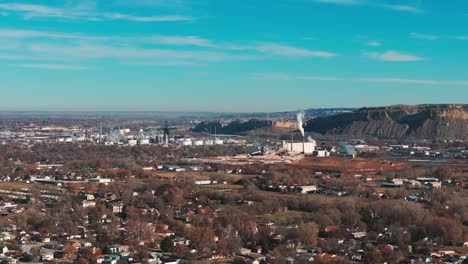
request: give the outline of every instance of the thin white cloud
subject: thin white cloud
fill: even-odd
[[[356,82],[371,83],[389,83],[406,84],[427,85],[440,85],[461,86],[468,86],[468,81],[446,81],[422,79],[414,79],[394,78],[357,78],[352,80]]]
[[[363,1],[359,0],[314,0],[314,2],[321,3],[333,4],[342,5],[352,5],[363,4]]]
[[[87,14],[71,9],[64,9],[51,7],[43,5],[30,4],[10,3],[4,3],[0,5],[0,10],[22,13],[24,17],[28,19],[36,17],[44,17],[65,18],[74,19],[81,18],[85,18]]]
[[[416,33],[417,32],[412,32],[409,34],[411,38],[427,40],[436,40],[440,38],[439,36],[435,35],[428,34]]]
[[[42,31],[24,30],[12,29],[4,29],[0,28],[0,37],[3,38],[15,38],[19,39],[34,38],[46,38],[59,39],[74,38],[78,38],[78,36],[76,35],[70,34],[58,33]]]
[[[400,11],[405,12],[417,14],[424,13],[424,11],[420,9],[413,6],[405,5],[384,4],[381,4],[379,5],[377,4],[376,6],[392,10],[396,11]]]
[[[451,37],[458,40],[468,40],[468,35],[464,36],[466,35],[461,35],[457,36]]]
[[[5,60],[32,60],[33,58],[28,56],[12,54],[0,54],[0,59]]]
[[[174,61],[215,62],[230,60],[253,60],[258,58],[256,55],[232,54],[220,51],[190,50],[165,49],[155,48],[147,48],[132,46],[119,46],[100,44],[59,45],[47,44],[40,44],[36,43],[28,46],[28,51],[36,54],[56,56],[60,56],[65,58],[78,60],[91,59],[116,59],[121,61],[130,60],[144,60],[165,61],[163,62]]]
[[[194,19],[191,17],[178,15],[166,16],[137,16],[125,14],[117,13],[107,13],[102,17],[108,18],[114,20],[124,20],[138,22],[166,22],[187,21],[191,21]]]
[[[295,80],[301,80],[320,81],[335,81],[342,80],[342,79],[334,77],[322,76],[294,76],[287,74],[277,73],[279,74],[271,73],[256,73],[258,74],[253,74],[252,77],[253,79],[268,80],[282,80],[286,81]]]
[[[56,64],[19,64],[17,65],[18,67],[29,68],[43,69],[52,70],[75,70],[73,71],[80,70],[89,70],[92,68],[81,66],[76,65]]]
[[[254,46],[250,45],[246,45],[230,43],[221,43],[217,45],[216,46],[216,47],[221,48],[226,50],[237,51],[255,50],[256,49]]]
[[[385,9],[402,12],[417,14],[424,13],[424,11],[423,10],[413,6],[407,5],[402,5],[383,3],[376,3],[375,1],[367,0],[312,0],[317,3],[331,4],[347,6],[366,6],[380,8]]]
[[[215,47],[215,45],[211,40],[207,39],[197,36],[153,36],[146,39],[150,42],[151,42],[159,44],[174,45],[199,46],[200,47]]]
[[[146,61],[142,60],[144,61],[125,61],[120,63],[121,65],[138,66],[171,66],[192,67],[205,67],[209,65],[205,63],[204,63],[188,61],[162,61],[158,62],[150,61]]]
[[[44,5],[9,3],[2,3],[0,6],[0,11],[7,11],[22,14],[25,19],[40,18],[55,18],[75,20],[95,21],[110,20],[123,20],[137,22],[165,22],[188,21],[194,20],[194,18],[188,16],[176,15],[146,16],[140,16],[118,13],[107,13],[101,14],[93,10],[88,7],[84,8],[81,5],[73,8],[67,8],[51,7]]]
[[[67,60],[76,59],[132,59],[136,60],[148,58],[155,59],[179,60],[175,64],[199,64],[199,62],[233,60],[253,60],[276,57],[294,57],[301,58],[314,57],[329,58],[336,57],[335,53],[324,51],[319,51],[274,43],[239,44],[233,43],[216,43],[211,40],[198,36],[166,36],[162,35],[146,36],[96,36],[77,33],[65,33],[45,31],[0,28],[0,39],[9,43],[17,43],[13,45],[9,45],[7,49],[18,54],[25,54],[32,57],[38,57],[51,56],[54,60],[62,58]],[[161,48],[160,45],[171,46],[193,46],[201,48],[201,50],[185,50]],[[55,40],[71,40],[58,44]],[[25,39],[31,39],[35,41],[20,42]],[[186,60],[196,60],[196,62],[186,62]]]
[[[261,52],[266,53],[283,56],[296,57],[312,57],[331,58],[336,56],[336,54],[331,52],[323,51],[317,51],[300,48],[292,46],[283,45],[275,43],[263,43],[256,45],[256,49]]]
[[[189,5],[188,1],[184,0],[120,0],[115,4],[130,5],[152,6],[161,7],[178,7],[176,8],[183,7]]]
[[[127,36],[129,37],[119,36],[100,36],[86,35],[79,33],[65,33],[45,31],[27,30],[4,28],[0,28],[0,38],[19,39],[37,39],[41,38],[48,39],[70,39],[94,41],[105,41],[128,42],[135,42],[151,44],[181,45],[190,45],[204,47],[213,47],[215,46],[211,40],[196,36],[167,36],[159,35],[155,36],[139,37]]]
[[[363,54],[369,58],[376,60],[394,62],[405,62],[420,61],[425,60],[425,58],[410,54],[401,53],[397,51],[389,50],[391,51],[382,52],[384,53],[372,52],[365,53]]]
[[[347,82],[368,83],[393,84],[400,84],[423,85],[429,85],[433,86],[438,85],[461,86],[468,86],[468,81],[456,81],[450,80],[446,81],[426,79],[418,79],[396,78],[345,78],[325,76],[297,76],[284,73],[258,73],[250,76],[254,79],[258,80],[281,81],[295,81],[299,80],[320,81],[343,81]]]
[[[302,40],[311,41],[315,41],[321,39],[317,37],[303,37]]]
[[[9,11],[26,12],[38,14],[49,15],[47,16],[58,15],[62,13],[64,13],[59,9],[57,9],[41,5],[28,4],[10,3],[0,3],[0,9]]]
[[[433,80],[427,80],[411,79],[391,78],[357,78],[359,79],[354,79],[352,80],[356,82],[373,83],[389,83],[410,84],[419,84],[434,85],[441,84],[441,82]]]
[[[468,81],[450,81],[445,83],[449,84],[447,85],[463,86],[468,86]]]
[[[211,40],[196,36],[165,36],[161,35],[141,37],[108,36],[93,36],[76,33],[66,33],[30,30],[25,30],[5,28],[0,28],[0,38],[9,40],[16,39],[69,39],[83,41],[113,41],[119,43],[131,43],[152,44],[156,44],[180,46],[195,46],[207,48],[218,48]],[[219,46],[220,49],[225,47]]]
[[[179,46],[195,46],[205,48],[214,48],[229,51],[255,51],[263,53],[281,56],[300,57],[320,57],[327,58],[336,57],[335,53],[324,51],[320,51],[312,50],[291,46],[274,43],[259,43],[251,45],[244,45],[232,43],[215,43],[211,40],[198,36],[167,36],[163,35],[145,36],[95,36],[78,33],[65,33],[45,31],[29,30],[6,28],[0,28],[0,38],[7,39],[69,39],[83,41],[103,42],[108,41],[119,43],[133,44],[137,43],[144,44],[155,44]]]
[[[381,42],[377,41],[369,41],[365,44],[368,46],[377,47],[377,46],[381,46]]]

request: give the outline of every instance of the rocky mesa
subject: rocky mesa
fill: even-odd
[[[400,105],[381,107],[362,108],[350,113],[346,113],[325,117],[321,117],[309,120],[305,126],[306,131],[329,135],[340,134],[356,137],[361,137],[372,136],[382,138],[409,138],[432,139],[447,139],[452,140],[459,139],[464,140],[468,139],[468,105],[464,104],[433,104],[429,105]]]

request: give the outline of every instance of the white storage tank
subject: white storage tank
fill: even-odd
[[[204,145],[213,145],[213,141],[211,140],[205,140],[204,143]]]
[[[193,143],[194,146],[203,146],[204,145],[204,141],[202,140],[194,140]]]
[[[191,146],[192,145],[192,141],[190,140],[185,140],[181,142],[181,145],[184,146]]]
[[[150,140],[148,139],[141,139],[140,141],[140,145],[148,145],[150,142]]]
[[[216,145],[220,145],[224,144],[224,141],[220,139],[216,139],[215,141],[214,139],[214,144]]]
[[[128,141],[128,145],[133,146],[137,145],[137,140],[133,139],[132,139]]]

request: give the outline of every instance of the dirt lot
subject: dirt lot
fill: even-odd
[[[248,175],[228,174],[229,173],[219,172],[205,172],[201,171],[201,172],[190,171],[182,172],[160,171],[153,171],[149,172],[146,172],[153,177],[155,177],[167,179],[172,179],[179,176],[187,176],[195,180],[217,179],[221,180],[221,179],[225,180],[229,182],[234,182],[238,180],[243,178],[248,177]]]
[[[376,173],[380,171],[393,170],[399,170],[404,169],[411,168],[410,164],[406,162],[401,162],[389,161],[373,159],[366,159],[356,158],[354,159],[342,157],[335,157],[323,158],[307,157],[298,162],[297,162],[292,165],[302,167],[313,170],[334,171],[345,173],[362,173],[371,174]]]
[[[30,189],[33,185],[33,184],[18,182],[0,182],[0,189],[5,190],[17,190],[15,191],[25,188]]]

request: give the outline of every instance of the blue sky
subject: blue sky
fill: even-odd
[[[313,107],[354,107],[399,104],[440,103],[468,103],[468,1],[452,0],[250,0],[82,0],[0,1],[0,110],[53,110],[60,111],[103,110],[222,111],[275,111],[303,109]]]

